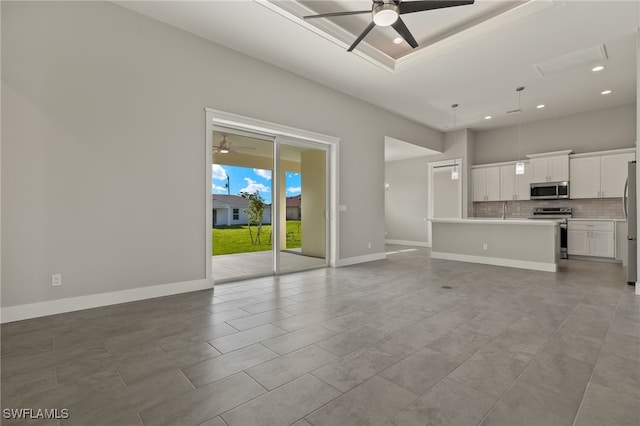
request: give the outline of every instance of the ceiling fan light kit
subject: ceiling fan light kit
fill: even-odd
[[[324,13],[322,14],[303,16],[304,19],[326,18],[371,13],[373,19],[347,50],[349,52],[353,51],[357,46],[375,26],[386,27],[390,26],[394,28],[399,35],[413,48],[419,47],[417,42],[403,21],[400,15],[404,14],[473,4],[475,0],[453,0],[449,1],[423,0],[410,1],[396,0],[372,0],[372,6],[370,10]]]
[[[226,139],[227,135],[223,135],[223,138],[219,145],[214,145],[213,148],[214,153],[226,154],[232,152],[244,151],[249,150],[256,150],[252,147],[242,146],[232,146],[231,142]]]
[[[219,152],[223,154],[229,153],[230,149],[229,148],[229,144],[227,140],[226,139],[226,135],[223,135],[223,139],[221,143],[220,142]]]
[[[390,2],[375,5],[374,3],[372,14],[372,18],[374,23],[379,26],[384,27],[389,26],[396,22],[399,16],[398,6],[395,3]]]

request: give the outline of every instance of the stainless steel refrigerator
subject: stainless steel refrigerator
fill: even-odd
[[[635,285],[637,278],[637,210],[636,187],[636,161],[632,161],[628,163],[628,176],[625,184],[624,197],[624,211],[628,226],[628,256],[627,283],[631,285]]]

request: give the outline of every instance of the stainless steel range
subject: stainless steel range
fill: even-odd
[[[572,207],[537,207],[533,209],[533,216],[529,217],[529,219],[544,219],[559,220],[560,236],[560,258],[564,259],[568,259],[567,242],[567,230],[568,224],[567,220],[572,217]]]

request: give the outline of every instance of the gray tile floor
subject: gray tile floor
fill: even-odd
[[[618,264],[565,260],[556,274],[430,259],[428,248],[390,254],[386,260],[336,269],[325,269],[219,285],[215,289],[2,325],[2,408],[67,408],[69,419],[27,422],[23,424],[84,425],[416,425],[640,425],[640,299],[626,283],[622,267]],[[3,424],[18,424],[22,422],[3,420]]]

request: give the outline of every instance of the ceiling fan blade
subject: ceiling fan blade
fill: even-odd
[[[475,0],[456,0],[450,1],[423,0],[419,1],[404,1],[400,3],[399,8],[399,13],[401,14],[417,12],[438,9],[443,8],[460,6],[473,4]]]
[[[403,21],[399,16],[398,19],[391,25],[405,41],[413,48],[419,47],[417,42]]]
[[[351,15],[362,14],[366,13],[370,13],[373,11],[369,10],[365,10],[361,11],[357,11],[339,12],[327,13],[315,15],[302,16],[305,19],[323,18],[330,17],[344,16]]]
[[[347,51],[350,52],[354,50],[355,48],[365,37],[376,25],[376,24],[372,21],[365,29],[350,47],[349,47]]]

